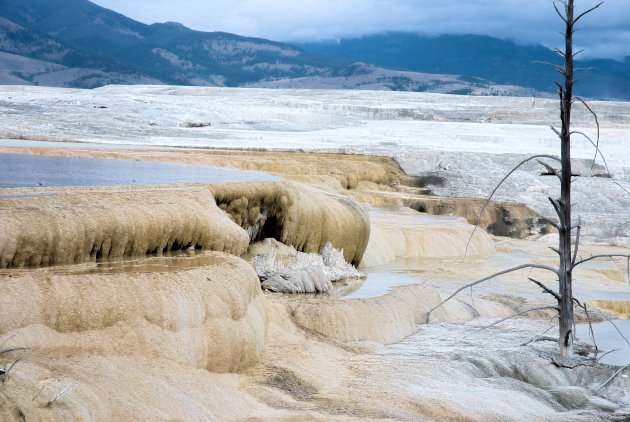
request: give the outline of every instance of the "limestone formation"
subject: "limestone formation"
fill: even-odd
[[[196,268],[171,268],[167,271],[144,272],[141,265],[138,271],[108,272],[101,273],[66,267],[0,274],[0,338],[13,337],[12,342],[30,350],[44,348],[90,350],[99,355],[113,355],[138,356],[166,359],[186,366],[220,372],[241,370],[257,362],[263,349],[266,326],[264,300],[256,274],[245,261],[230,255],[214,252],[205,254],[213,259],[206,265]]]
[[[0,267],[22,267],[79,263],[98,258],[133,256],[183,249],[187,247],[219,251],[239,255],[247,250],[248,238],[245,232],[231,221],[216,205],[211,195],[202,189],[129,189],[92,191],[76,189],[51,194],[46,196],[0,199]]]
[[[289,302],[287,306],[294,322],[298,325],[341,342],[351,342],[365,340],[387,344],[397,342],[416,331],[419,324],[426,323],[427,310],[440,303],[440,297],[436,289],[425,285],[412,285],[397,287],[393,292],[379,297],[341,301],[295,302]]]
[[[370,241],[361,262],[361,267],[366,267],[388,263],[398,258],[434,258],[481,257],[490,256],[496,253],[494,242],[491,237],[483,230],[473,230],[475,228],[462,218],[441,219],[439,225],[433,222],[433,217],[421,214],[408,208],[402,207],[394,209],[373,209],[369,211],[372,227]]]
[[[309,187],[286,183],[243,183],[226,185],[214,185],[210,187],[218,206],[222,209],[240,226],[247,231],[253,241],[271,237],[302,252],[317,253],[329,242],[338,250],[343,250],[345,261],[358,265],[367,245],[370,234],[369,218],[362,206],[352,199],[337,195],[327,194]]]
[[[251,240],[273,237],[304,252],[319,252],[328,241],[342,251],[347,261],[358,264],[369,240],[369,219],[361,206],[353,200],[286,183],[242,183],[225,185],[183,186],[179,189],[165,188],[76,189],[61,189],[46,196],[28,195],[24,197],[0,198],[0,267],[28,267],[78,263],[101,258],[143,255],[190,248],[219,251],[239,256],[245,252]]]
[[[316,293],[329,292],[334,288],[332,283],[349,278],[361,278],[366,277],[354,267],[346,262],[341,251],[334,249],[330,242],[326,244],[319,254],[298,252],[295,248],[286,246],[272,239],[264,239],[266,240],[250,247],[250,254],[253,254],[252,264],[261,280],[262,289],[284,293]]]

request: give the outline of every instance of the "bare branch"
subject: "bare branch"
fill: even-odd
[[[77,386],[71,383],[70,383],[62,390],[53,396],[53,398],[47,403],[47,407],[51,407],[55,401],[59,400],[62,397],[66,394],[70,392]]]
[[[573,263],[572,268],[574,268],[584,263],[595,259],[604,258],[625,258],[630,259],[630,255],[628,254],[602,254],[598,255],[594,255],[587,258],[585,258],[581,259],[574,264]]]
[[[580,216],[577,228],[576,240],[571,263],[574,268],[575,264],[577,257],[579,246],[580,237],[581,229],[581,218]]]
[[[627,368],[630,366],[630,362],[623,367],[619,369],[606,381],[599,386],[595,391],[597,391],[603,388],[604,387],[613,380],[616,376],[622,372]]]
[[[533,64],[538,64],[545,65],[551,67],[556,71],[562,75],[566,75],[566,70],[562,67],[558,65],[549,62],[541,61],[534,61]]]
[[[559,137],[561,136],[560,130],[559,132],[554,126],[550,126],[550,127],[555,134]]]
[[[555,337],[548,336],[540,335],[542,336],[535,337],[524,343],[520,344],[520,346],[527,346],[532,343],[542,341],[549,341],[556,342],[559,340]],[[546,333],[547,332],[556,326],[557,325],[554,325],[544,332]]]
[[[600,356],[598,357],[596,361],[599,362],[607,355],[611,353],[613,353],[622,349],[613,349],[604,353]]]
[[[41,393],[44,389],[45,388],[46,388],[48,384],[45,384],[32,399],[31,401],[34,401]]]
[[[560,253],[559,249],[551,246],[548,246],[548,248],[555,252],[559,255],[560,255]]]
[[[566,54],[562,51],[557,48],[555,48],[554,51],[556,53],[564,58],[565,56],[566,58]]]
[[[16,351],[25,350],[25,348],[10,348],[12,349],[0,350],[0,355]]]
[[[564,98],[563,97],[564,90],[561,84],[556,81],[555,80],[555,85],[559,88],[558,91],[560,98]]]
[[[605,167],[607,176],[611,179],[611,181],[621,189],[628,194],[630,194],[630,191],[614,179],[611,174],[607,163],[601,151],[598,146],[589,136],[582,132],[578,131],[572,131],[571,134],[577,134],[582,136],[590,142],[596,150],[596,156],[599,152],[600,157],[601,157]],[[595,158],[591,166],[591,170],[592,170],[595,160]]]
[[[590,316],[586,303],[582,304],[577,298],[572,298],[575,303],[584,310],[587,318],[587,320],[589,327],[589,333],[594,345],[596,351],[600,349],[597,345],[595,338],[594,331],[592,325]]]
[[[539,155],[534,155],[522,161],[503,177],[503,178],[495,187],[491,193],[486,200],[481,210],[478,215],[475,223],[474,228],[467,242],[464,257],[467,255],[468,248],[481,219],[483,213],[494,195],[501,185],[517,170],[523,165],[530,161],[541,158],[546,158],[557,161],[557,162],[561,162],[559,158],[555,156],[544,154],[537,154]]]
[[[16,336],[16,334],[13,334],[2,341],[2,343],[0,343],[0,350],[2,350],[2,349],[7,342]]]
[[[5,369],[0,370],[0,374],[3,377],[2,382],[5,383],[9,381],[10,376],[10,372],[13,368],[22,358],[23,357],[19,357],[19,358],[12,362],[8,367],[8,369],[5,365]]]
[[[560,228],[559,224],[552,220],[546,217],[542,216],[539,219],[548,224],[549,224],[558,230],[560,229]],[[550,248],[555,251],[557,250],[554,248]]]
[[[576,97],[575,99],[583,104],[587,109],[593,116],[595,120],[596,124],[597,132],[597,141],[595,145],[594,145],[596,150],[592,165],[591,166],[591,171],[593,167],[597,157],[597,155],[598,151],[604,160],[603,155],[599,149],[600,135],[600,126],[597,114],[594,111],[581,97]],[[590,140],[591,139],[587,137],[587,139],[589,139]],[[591,143],[593,143],[592,140]]]
[[[541,164],[549,173],[554,175],[560,179],[561,179],[561,176],[556,169],[541,160],[537,160],[539,164]]]
[[[593,7],[578,15],[573,21],[574,26],[582,17],[588,14],[598,8],[604,3],[602,2],[600,2],[600,3]]]
[[[556,3],[554,1],[553,6],[554,8],[559,17],[565,22],[565,25],[567,22],[567,18],[561,13],[557,7]],[[562,34],[563,36],[565,35],[563,34]]]
[[[552,306],[548,306],[532,307],[517,313],[501,319],[489,325],[483,327],[473,332],[466,335],[462,339],[466,338],[479,332],[497,325],[505,321],[522,315],[531,312],[539,310],[556,309],[554,310],[561,311],[557,306]]]
[[[578,55],[584,52],[583,48],[582,50],[578,50],[577,52],[573,53],[573,56],[574,58]],[[578,70],[579,69],[574,69],[574,71]],[[573,32],[575,32],[574,30]]]
[[[553,206],[557,214],[560,219],[560,225],[564,226],[564,222],[562,221],[562,217],[561,204],[556,200],[550,197],[548,197],[549,200]]]
[[[466,289],[489,280],[498,276],[514,272],[525,268],[540,269],[552,272],[557,275],[558,273],[557,269],[548,266],[537,264],[523,264],[518,266],[505,270],[498,272],[461,287],[458,289],[446,299],[434,307],[428,312],[427,316],[427,320],[429,320],[431,313],[436,309],[457,295],[457,294]]]
[[[557,293],[542,283],[532,278],[528,278],[529,280],[543,289],[543,291],[553,296],[558,301],[562,300],[561,299],[558,293]]]
[[[630,342],[626,336],[624,334],[612,320],[604,313],[600,314],[611,324],[624,340],[628,346],[630,346]]]

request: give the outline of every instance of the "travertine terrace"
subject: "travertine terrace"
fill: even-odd
[[[0,110],[12,118],[0,121],[0,153],[160,162],[264,172],[278,179],[124,186],[40,186],[0,189],[0,418],[4,420],[332,420],[347,421],[370,420],[600,420],[628,418],[627,371],[600,388],[617,369],[605,365],[568,368],[552,364],[553,344],[530,341],[553,328],[552,314],[541,312],[479,332],[479,326],[546,301],[526,277],[553,283],[552,277],[536,272],[505,275],[427,315],[445,295],[461,285],[517,262],[555,263],[546,239],[555,235],[541,218],[540,202],[517,202],[550,190],[549,180],[530,167],[481,215],[479,229],[470,237],[483,203],[481,185],[531,149],[553,150],[554,145],[544,126],[553,122],[554,103],[547,100],[463,97],[417,94],[326,91],[281,91],[159,87],[107,87],[92,91],[0,87]],[[259,253],[276,253],[278,263],[293,261],[298,253],[318,254],[329,243],[368,276],[366,280],[338,280],[327,294],[289,295],[264,291],[251,263]],[[576,276],[576,293],[590,305],[598,325],[610,317],[627,334],[628,274],[624,262],[610,260],[586,264]],[[584,215],[602,217],[591,229],[583,254],[627,252],[629,200],[605,184],[611,180],[584,176],[578,182],[611,212],[586,205]],[[624,104],[596,103],[602,114],[602,149],[612,152],[608,167],[622,185],[628,181],[630,108]],[[575,157],[586,160],[592,153],[580,145]],[[586,113],[577,113],[578,122],[590,130]],[[578,333],[584,333],[585,315],[579,315]],[[607,347],[610,338],[600,336],[600,347]]]

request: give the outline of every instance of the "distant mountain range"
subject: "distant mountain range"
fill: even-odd
[[[390,69],[406,71],[474,76],[492,81],[498,84],[518,85],[549,93],[555,92],[554,80],[560,80],[560,76],[552,67],[541,63],[562,64],[560,56],[542,45],[526,46],[518,45],[512,42],[487,36],[471,35],[447,35],[432,37],[411,33],[392,32],[358,38],[346,39],[336,42],[324,42],[300,45],[305,51],[344,63],[359,61]],[[622,62],[608,59],[588,60],[576,60],[576,67],[584,69],[577,72],[576,94],[588,97],[630,99],[630,57],[626,57]]]
[[[403,90],[488,95],[553,95],[554,71],[536,61],[557,62],[557,55],[542,46],[519,46],[511,42],[489,37],[466,35],[431,37],[408,33],[388,33],[338,41],[295,45],[219,32],[199,32],[173,22],[146,25],[84,0],[1,0],[0,5],[0,84],[26,84],[88,88],[111,84],[167,84],[221,86],[250,86]],[[579,95],[597,98],[630,99],[630,57],[623,61],[597,60],[581,62],[579,67],[587,67],[576,90]]]

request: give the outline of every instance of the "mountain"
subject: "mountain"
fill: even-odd
[[[0,16],[0,84],[32,84],[52,86],[91,88],[109,84],[131,83],[158,84],[162,81],[136,71],[67,46],[43,34],[39,34]]]
[[[524,46],[492,37],[472,35],[448,35],[432,37],[411,33],[393,32],[343,40],[295,45],[219,32],[196,31],[174,22],[146,25],[84,0],[0,0],[0,84],[30,84],[90,88],[110,84],[160,84],[226,86],[248,86],[406,90],[488,95],[554,95],[554,81],[559,77],[552,68],[535,62],[557,63],[559,56],[543,46]],[[576,94],[592,98],[630,100],[630,56],[623,61],[603,60],[580,61],[576,66],[585,68],[576,87]]]
[[[481,78],[468,76],[390,70],[360,62],[356,62],[349,65],[338,67],[320,74],[307,77],[276,79],[246,84],[252,87],[301,89],[308,88],[335,89],[380,90],[426,92],[465,95],[522,96],[544,97],[552,94],[514,85],[498,84]]]
[[[169,84],[234,86],[264,78],[302,76],[316,73],[329,69],[297,48],[282,43],[218,32],[209,33],[191,30],[180,24],[170,23],[147,25],[133,20],[85,0],[3,0],[0,4],[0,51],[51,62],[71,67],[92,68],[129,76],[136,79],[147,77]]]
[[[555,90],[553,81],[559,79],[558,74],[550,67],[540,62],[560,64],[561,57],[541,45],[522,46],[510,41],[480,35],[457,35],[429,36],[412,33],[390,32],[363,37],[324,42],[299,44],[302,49],[315,55],[329,57],[338,65],[345,65],[358,61],[390,69],[415,72],[449,74],[475,76],[501,84],[518,85],[550,93]],[[630,99],[630,56],[623,62],[605,59],[595,60],[576,60],[576,67],[590,69],[581,71],[578,75],[580,79],[575,89],[577,94],[588,97]]]

